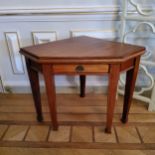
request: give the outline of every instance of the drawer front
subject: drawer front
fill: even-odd
[[[72,64],[65,65],[61,64],[57,64],[59,65],[53,65],[53,69],[54,73],[59,73],[57,74],[66,73],[90,73],[90,74],[93,73],[91,74],[96,73],[107,73],[109,71],[109,67],[108,65],[100,64],[78,64],[80,65]]]

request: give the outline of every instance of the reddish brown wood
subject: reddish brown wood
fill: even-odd
[[[121,64],[121,71],[129,70],[130,69],[134,67],[134,59],[131,59],[122,63]]]
[[[24,149],[31,148],[44,148],[44,149],[48,148],[52,149],[50,148],[65,149],[63,148],[70,149],[102,149],[103,151],[103,148],[108,150],[136,150],[133,152],[139,152],[140,149],[142,153],[143,152],[148,152],[149,155],[151,153],[149,152],[154,152],[155,148],[155,144],[153,143],[117,143],[113,143],[95,142],[97,143],[91,142],[92,143],[88,142],[70,142],[49,142],[45,141],[40,142],[24,141],[0,141],[0,147],[1,147],[5,150],[4,148],[8,149],[9,147],[11,151],[11,147],[16,148],[20,148],[22,151],[22,148],[26,148]],[[129,154],[130,151],[126,151],[126,154]],[[96,151],[96,155],[98,152],[100,151]],[[5,152],[9,152],[7,151],[5,151]],[[117,151],[120,152],[122,151]],[[72,153],[67,153],[70,154]],[[69,152],[68,150],[67,152]],[[107,151],[109,152],[111,151]],[[102,154],[104,154],[103,152]],[[105,154],[107,154],[106,152]],[[107,153],[109,154],[111,153]],[[153,151],[150,151],[151,150]]]
[[[136,57],[138,58],[135,58],[135,64],[133,69],[127,71],[126,79],[125,92],[124,101],[123,110],[122,119],[121,119],[123,123],[126,123],[128,120],[129,109],[130,109],[132,98],[135,86],[136,79],[139,68],[140,57]]]
[[[130,107],[137,74],[138,70],[140,56],[144,53],[145,48],[143,47],[130,45],[128,44],[110,41],[88,37],[75,37],[77,38],[72,38],[54,42],[22,48],[20,51],[29,61],[27,61],[27,67],[29,74],[34,98],[37,112],[40,117],[41,115],[40,96],[38,91],[39,89],[38,81],[38,77],[37,70],[43,72],[45,80],[46,89],[49,105],[53,127],[56,131],[58,127],[56,111],[55,98],[54,75],[57,74],[71,74],[80,75],[80,91],[81,89],[80,96],[85,96],[85,76],[89,74],[98,74],[109,73],[109,83],[108,98],[107,113],[106,132],[110,133],[111,131],[112,121],[115,103],[117,86],[119,75],[121,71],[131,70],[127,72],[126,89],[122,119],[123,122],[126,122]],[[31,61],[31,64],[28,62]]]
[[[35,105],[35,107],[37,115],[37,120],[40,122],[42,122],[43,118],[42,114],[41,101],[40,93],[39,80],[38,72],[31,68],[31,60],[27,59],[24,60],[26,60],[26,64],[29,78],[32,91],[34,101]]]
[[[56,98],[55,91],[54,76],[52,73],[52,65],[48,64],[43,64],[42,68],[45,82],[47,96],[49,105],[50,112],[53,128],[53,130],[57,130],[58,128],[57,116],[56,109]]]
[[[101,62],[116,63],[125,61],[135,57],[144,53],[145,48],[143,47],[130,45],[128,44],[111,41],[103,40],[104,39],[99,39],[83,36],[79,37],[76,37],[68,39],[61,40],[44,44],[22,48],[20,52],[34,60],[38,62],[45,63],[71,63],[69,62],[76,63],[74,62],[79,63],[85,60],[86,61],[92,64],[94,60]]]
[[[84,75],[80,75],[80,97],[85,97],[85,89],[86,85],[85,87],[86,83],[86,76]]]
[[[37,71],[38,72],[42,72],[42,68],[41,64],[39,64],[33,61],[31,61],[31,68]]]
[[[88,74],[86,73],[93,74],[100,73],[104,74],[102,73],[107,73],[109,70],[109,65],[105,64],[81,64],[77,63],[79,64],[61,64],[53,65],[53,72],[56,74],[64,74],[68,73],[77,74]],[[82,71],[81,68],[79,71],[79,67],[80,68],[82,67]]]
[[[114,110],[114,108],[116,100],[117,85],[118,83],[120,71],[120,65],[111,65],[110,69],[109,78],[109,82],[108,95],[107,110],[107,119],[105,132],[110,133],[111,133],[112,122]]]

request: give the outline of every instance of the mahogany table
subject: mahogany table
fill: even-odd
[[[122,116],[121,121],[124,123],[126,123],[128,119],[128,115],[130,107],[136,80],[141,55],[144,53],[145,48],[143,47],[137,46],[121,43],[83,36],[48,43],[32,46],[21,48],[20,53],[25,56],[28,73],[32,90],[35,106],[37,114],[37,120],[41,122],[43,120],[40,95],[39,84],[38,72],[42,72],[44,77],[51,118],[53,130],[57,130],[58,128],[56,106],[55,102],[56,102],[54,75],[59,74],[76,75],[80,75],[80,96],[83,97],[85,96],[85,76],[92,74],[99,75],[103,74],[108,73],[109,77],[108,99],[107,108],[107,116],[106,127],[105,131],[108,133],[111,133],[112,122],[116,97],[117,88],[120,72],[127,71],[125,90],[124,103]]]

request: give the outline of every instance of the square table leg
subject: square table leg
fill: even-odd
[[[84,75],[80,75],[80,97],[85,97],[85,93],[86,81],[86,76]]]
[[[112,122],[114,111],[115,104],[116,100],[116,95],[118,82],[120,73],[120,65],[114,64],[110,66],[109,81],[108,95],[107,110],[107,116],[106,127],[105,132],[110,133],[111,133]]]
[[[31,61],[28,59],[26,59],[26,64],[29,78],[32,91],[34,101],[35,105],[35,107],[37,115],[37,119],[40,123],[43,119],[42,112],[41,101],[40,90],[39,83],[39,79],[38,72],[35,70],[31,68]]]
[[[50,111],[51,119],[53,127],[53,130],[58,130],[57,114],[56,111],[56,94],[55,89],[54,74],[52,72],[52,65],[48,64],[43,64],[42,68],[43,72],[44,79],[45,83],[46,90],[48,101]]]
[[[128,116],[131,104],[133,94],[135,86],[135,84],[139,68],[140,58],[141,57],[137,57],[136,59],[135,57],[135,61],[134,68],[127,71],[126,78],[125,93],[124,99],[123,112],[121,120],[124,124],[125,123],[128,121]]]

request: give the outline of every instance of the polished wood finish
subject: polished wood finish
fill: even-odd
[[[39,81],[39,77],[38,72],[31,68],[31,61],[28,59],[26,59],[26,64],[29,77],[30,83],[32,90],[33,97],[35,105],[35,107],[37,115],[37,120],[40,122],[42,122],[43,118],[42,114],[41,101],[40,92]]]
[[[80,97],[85,97],[85,93],[86,81],[86,76],[84,75],[80,75]]]
[[[119,76],[120,72],[127,71],[127,82],[122,121],[126,122],[127,117],[131,103],[132,96],[139,64],[140,57],[144,52],[145,48],[143,47],[130,45],[128,44],[110,41],[88,37],[75,37],[77,38],[72,38],[54,42],[22,48],[20,51],[26,58],[30,62],[27,66],[29,73],[32,69],[35,75],[36,70],[42,72],[44,76],[49,105],[53,129],[56,130],[58,129],[58,124],[57,120],[55,100],[54,74],[71,74],[80,76],[80,95],[81,97],[85,96],[85,75],[94,74],[102,74],[106,73],[109,74],[109,87],[108,94],[107,115],[106,132],[110,133],[111,131],[112,122],[114,109],[116,98],[116,93]],[[33,96],[38,96],[38,84],[31,84]],[[32,81],[38,83],[37,76],[33,77],[30,73],[29,75],[30,81]],[[35,98],[35,103],[39,105],[35,108],[40,107],[40,102]],[[131,90],[127,90],[128,86]]]
[[[110,67],[109,80],[108,96],[107,116],[106,129],[104,130],[108,133],[111,133],[112,122],[114,110],[114,108],[116,100],[117,85],[118,83],[120,71],[120,65],[113,65]]]
[[[131,69],[134,67],[134,59],[132,59],[127,61],[126,61],[122,63],[121,62],[120,70],[123,71]]]
[[[126,123],[128,120],[128,116],[131,104],[131,102],[134,90],[136,79],[139,68],[140,57],[136,57],[138,58],[135,58],[135,63],[134,68],[128,71],[127,70],[126,79],[125,92],[124,101],[123,110],[122,119],[121,119],[123,123]]]
[[[113,63],[122,62],[130,59],[135,57],[140,54],[143,54],[144,48],[139,46],[135,46],[127,44],[110,41],[99,39],[83,36],[81,37],[76,37],[53,42],[51,43],[42,44],[34,46],[26,47],[21,49],[21,53],[22,53],[28,57],[30,57],[34,60],[38,62],[50,63],[54,62],[55,63],[67,63],[71,62],[73,63],[78,62],[82,62],[83,59],[88,60],[85,62],[89,62],[92,64],[94,60],[98,61],[99,62],[104,62]],[[76,60],[77,61],[72,61],[72,60]]]
[[[52,73],[52,66],[49,64],[45,64],[42,66],[43,70],[43,74],[45,82],[47,95],[49,106],[51,117],[53,128],[53,130],[57,130],[58,128],[57,117],[56,112],[55,97],[56,99],[55,94],[55,88],[54,79],[54,75]]]
[[[66,74],[66,71],[69,75],[69,73],[78,74],[89,74],[87,73],[92,74],[101,73],[102,75],[105,71],[106,74],[109,70],[109,66],[105,64],[106,65],[102,64],[93,64],[95,65],[89,64],[70,64],[66,65],[60,64],[56,64],[58,65],[53,65],[53,72],[56,74]]]

